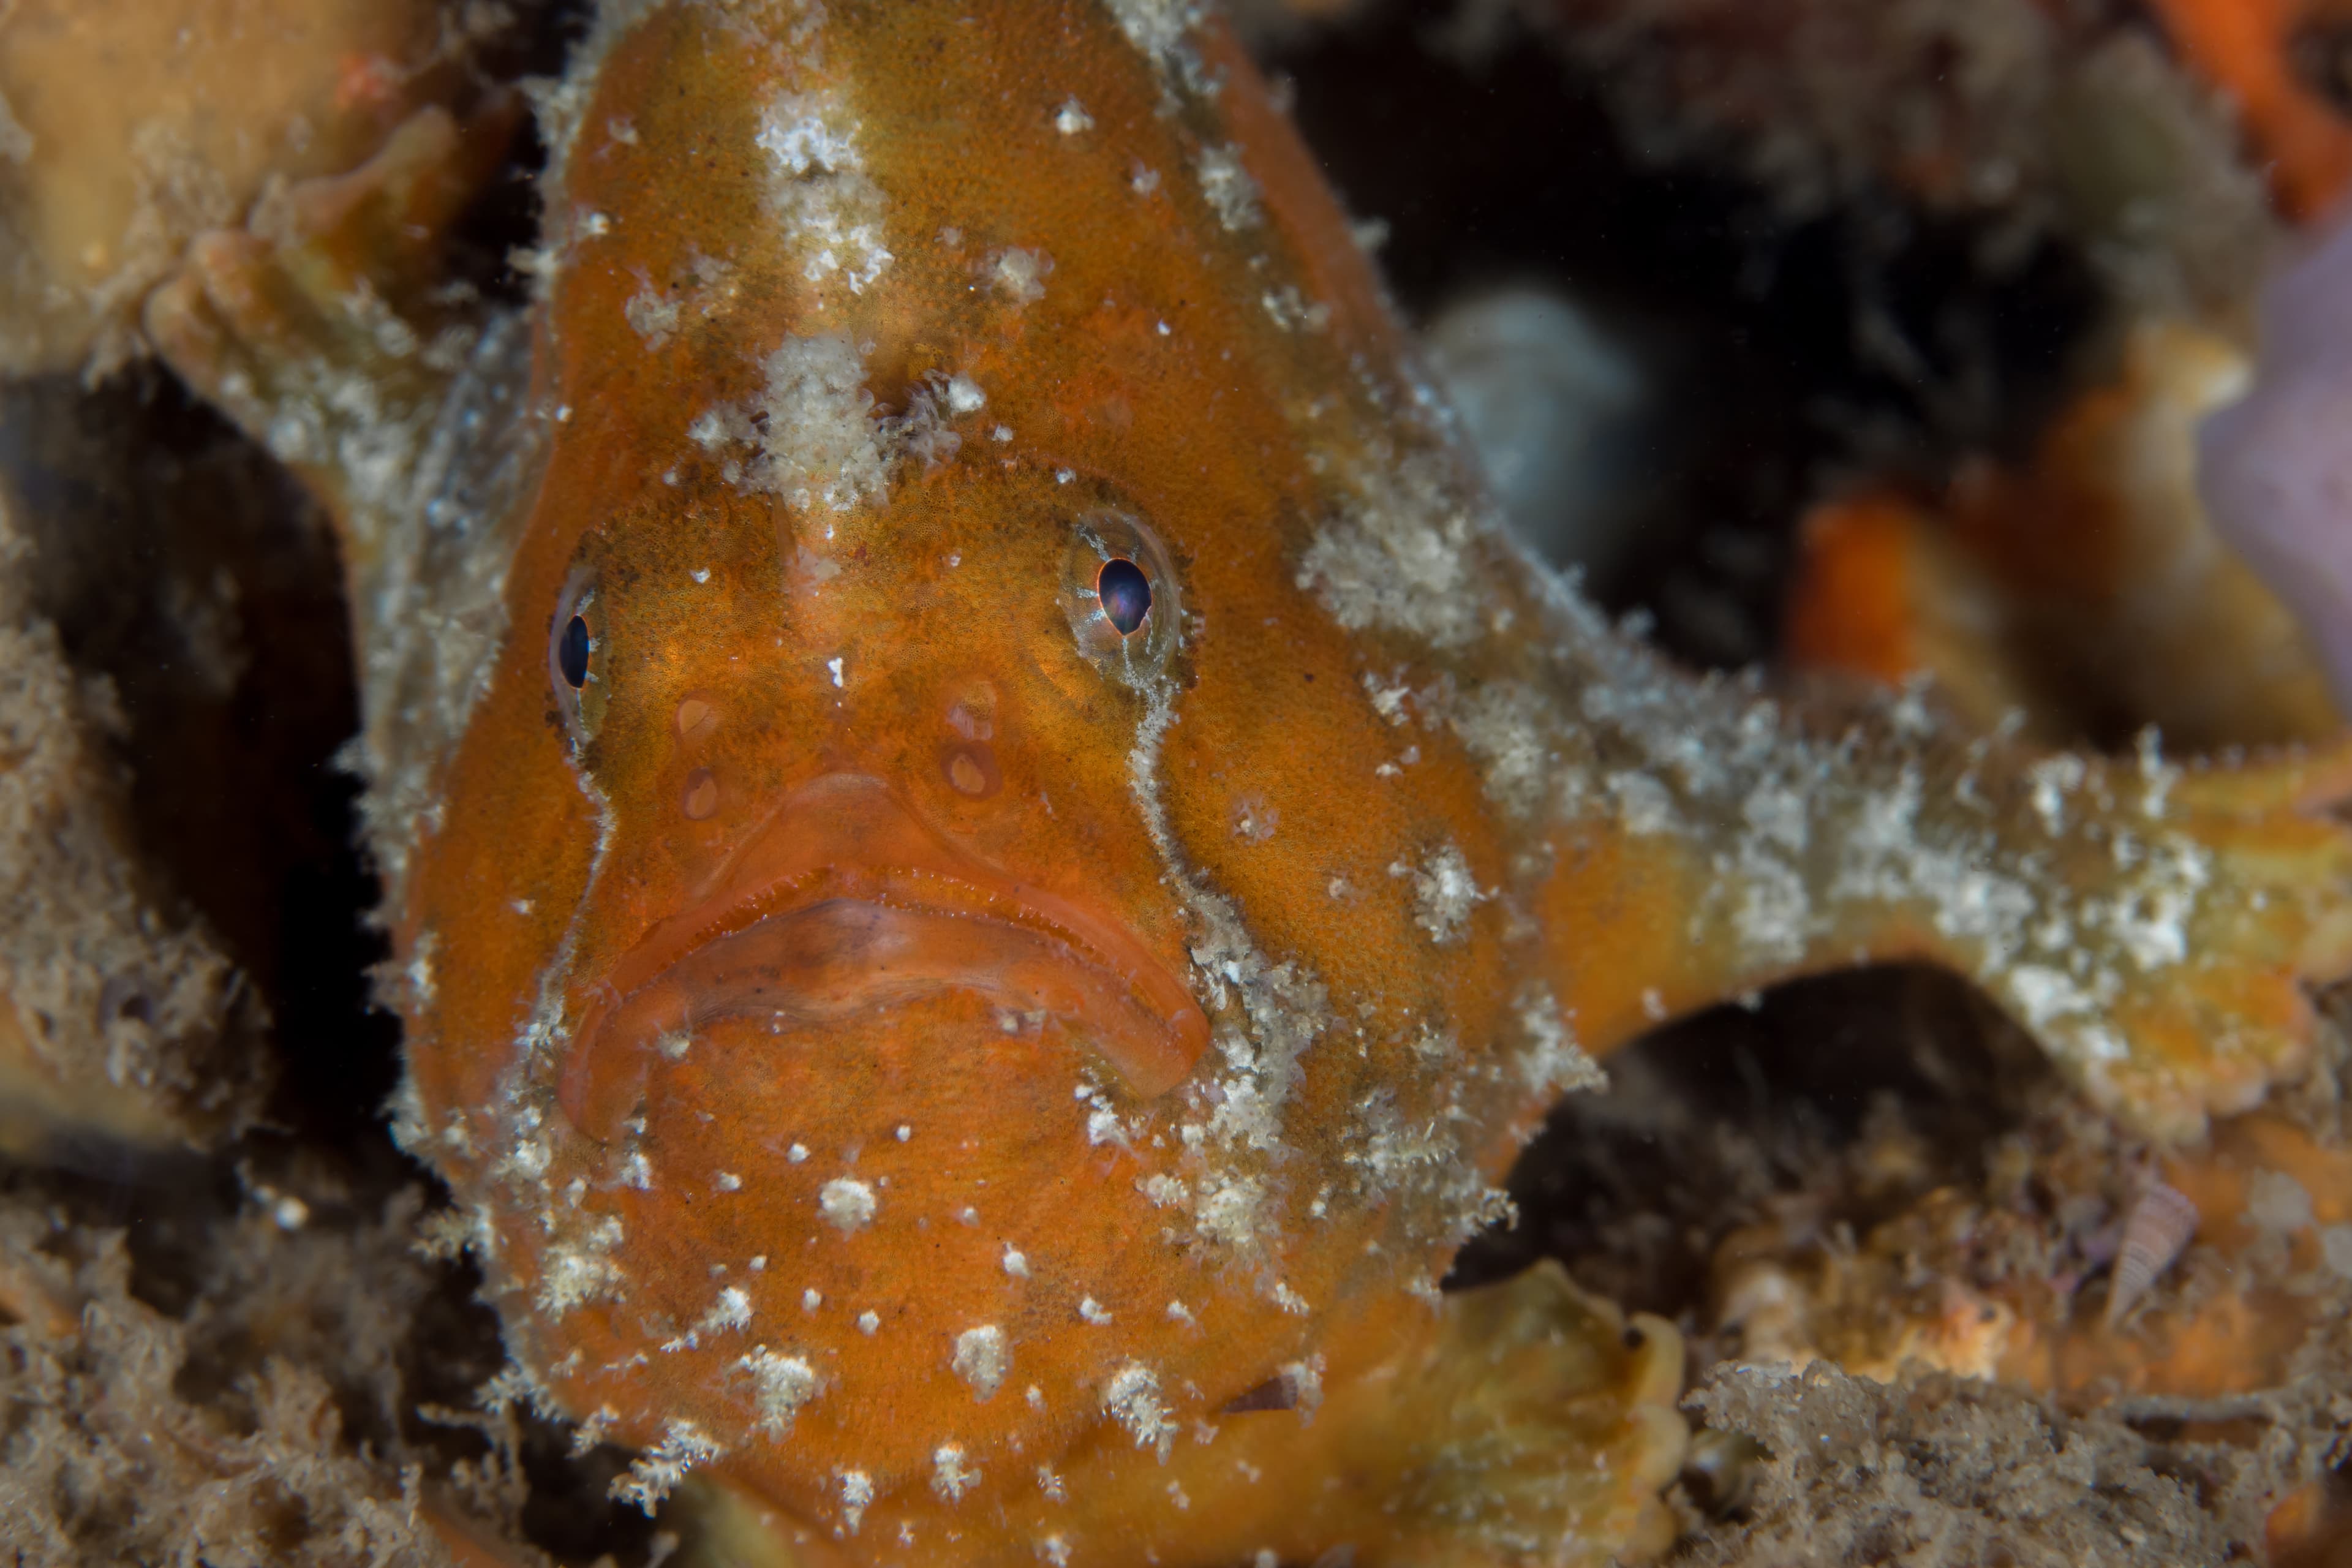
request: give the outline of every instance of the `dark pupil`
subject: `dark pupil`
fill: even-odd
[[[587,676],[591,647],[589,629],[583,618],[575,615],[564,628],[558,650],[558,664],[563,678],[574,689],[583,687]]]
[[[1097,584],[1099,601],[1105,614],[1122,635],[1132,634],[1141,624],[1151,605],[1152,594],[1147,574],[1133,562],[1120,557],[1105,563],[1100,571]]]

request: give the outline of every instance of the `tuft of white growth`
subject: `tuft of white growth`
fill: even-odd
[[[1265,1196],[1263,1184],[1255,1176],[1230,1176],[1203,1183],[1195,1208],[1195,1223],[1202,1237],[1238,1249],[1257,1242],[1263,1233]]]
[[[739,1192],[743,1186],[742,1179],[737,1173],[720,1171],[715,1173],[713,1184],[716,1190],[724,1193]]]
[[[737,1286],[722,1289],[716,1303],[686,1334],[663,1342],[661,1350],[673,1353],[698,1347],[703,1335],[726,1331],[740,1331],[748,1327],[753,1314],[748,1292]]]
[[[1409,1119],[1399,1112],[1396,1088],[1383,1085],[1364,1097],[1342,1161],[1355,1170],[1355,1188],[1368,1202],[1382,1203],[1403,1199],[1421,1219],[1415,1233],[1460,1240],[1484,1226],[1507,1219],[1512,1210],[1507,1195],[1486,1183],[1463,1142],[1464,1121],[1457,1107],[1441,1114]],[[1307,1304],[1286,1285],[1276,1286],[1275,1300],[1286,1310],[1304,1313]]]
[[[1811,899],[1800,871],[1786,860],[1763,849],[1759,842],[1750,841],[1749,851],[1739,863],[1744,885],[1732,923],[1745,951],[1758,963],[1794,964],[1801,959],[1815,925]]]
[[[863,1470],[844,1470],[835,1473],[840,1491],[843,1523],[845,1531],[852,1536],[856,1534],[864,1515],[874,1497],[874,1487],[869,1475]]]
[[[1470,754],[1481,765],[1486,794],[1514,817],[1525,820],[1536,818],[1553,792],[1561,762],[1545,736],[1561,727],[1555,706],[1530,687],[1517,682],[1496,681],[1466,695],[1449,716],[1449,723]],[[1403,722],[1401,703],[1391,722]],[[1372,692],[1377,710],[1383,693]]]
[[[1112,1143],[1126,1147],[1128,1142],[1127,1132],[1109,1097],[1099,1089],[1083,1090],[1090,1108],[1087,1121],[1087,1131],[1090,1145]]]
[[[2151,973],[2185,962],[2189,948],[2187,924],[2212,878],[2212,857],[2203,847],[2183,838],[2152,845],[2141,864],[2146,868],[2108,900],[2095,901],[2084,910],[2087,923],[2105,929],[2142,973]]]
[[[1605,1089],[1608,1081],[1604,1071],[1576,1041],[1553,996],[1548,990],[1537,989],[1520,1005],[1519,1019],[1529,1043],[1518,1060],[1521,1076],[1530,1093],[1539,1098],[1550,1098],[1575,1091]]]
[[[1647,773],[1627,771],[1612,774],[1605,782],[1605,789],[1614,797],[1621,823],[1628,833],[1637,836],[1667,836],[1686,834],[1668,788]]]
[[[1262,291],[1260,299],[1261,307],[1278,329],[1286,331],[1321,332],[1328,328],[1332,312],[1328,303],[1311,300],[1294,285],[1286,284]]]
[[[1082,1298],[1077,1306],[1078,1316],[1088,1324],[1098,1326],[1106,1325],[1112,1321],[1112,1313],[1089,1295]]]
[[[623,1226],[617,1215],[579,1216],[540,1251],[541,1272],[534,1300],[539,1311],[551,1322],[581,1304],[618,1294],[623,1276],[614,1256],[624,1237]]]
[[[820,1210],[826,1220],[845,1234],[855,1233],[872,1222],[877,1205],[873,1188],[866,1183],[853,1178],[843,1177],[827,1181],[820,1189],[818,1201]]]
[[[678,328],[681,311],[680,302],[656,290],[648,280],[624,305],[623,313],[629,326],[639,334],[648,351],[658,351]]]
[[[985,395],[968,376],[934,377],[909,392],[907,408],[895,415],[879,414],[866,386],[864,359],[848,339],[834,334],[787,337],[762,363],[764,386],[748,408],[722,404],[700,414],[687,429],[689,440],[722,459],[721,475],[745,491],[779,495],[799,511],[845,512],[887,500],[892,472],[901,463],[917,462],[929,468],[955,456],[962,437],[946,426],[949,417],[984,406]],[[838,569],[820,562],[809,567],[822,579]],[[748,463],[731,454],[740,446],[754,448]]]
[[[1066,136],[1076,135],[1093,128],[1095,122],[1076,99],[1073,97],[1065,100],[1055,112],[1053,122],[1056,131]]]
[[[1006,1276],[1017,1279],[1026,1279],[1029,1273],[1028,1264],[1024,1254],[1008,1244],[1004,1247],[1002,1258],[1002,1266]]]
[[[1394,1091],[1384,1086],[1371,1092],[1360,1112],[1361,1135],[1359,1146],[1343,1152],[1342,1160],[1356,1170],[1359,1188],[1375,1199],[1387,1197],[1423,1173],[1446,1167],[1459,1156],[1454,1138],[1441,1133],[1434,1123],[1415,1126],[1397,1114]]]
[[[845,121],[836,94],[787,94],[771,102],[764,110],[755,144],[767,151],[784,173],[797,179],[818,174],[856,172],[864,166],[855,141],[856,126]]]
[[[2031,784],[2031,803],[2045,831],[2054,838],[2063,834],[2066,825],[2065,798],[2084,785],[2089,771],[2084,758],[2072,753],[2062,753],[2035,762],[2026,770]]]
[[[1319,1408],[1324,1396],[1323,1381],[1324,1361],[1322,1356],[1317,1355],[1301,1361],[1286,1363],[1280,1370],[1281,1375],[1289,1383],[1303,1424],[1310,1421],[1315,1411]]]
[[[1120,1366],[1104,1386],[1101,1409],[1129,1434],[1137,1447],[1156,1448],[1162,1463],[1168,1459],[1178,1427],[1160,1397],[1159,1377],[1151,1368],[1132,1360]]]
[[[878,1314],[870,1310],[860,1313],[855,1321],[859,1332],[870,1338],[877,1333],[880,1324]]]
[[[1412,716],[1408,706],[1412,695],[1411,686],[1402,679],[1386,683],[1375,673],[1368,671],[1361,677],[1361,683],[1376,712],[1392,726],[1402,727]]]
[[[1223,229],[1235,232],[1255,226],[1260,220],[1257,184],[1243,165],[1237,147],[1228,144],[1203,148],[1195,164],[1202,191]]]
[[[1187,37],[1206,17],[1209,8],[1203,0],[1105,0],[1108,7],[1131,43],[1163,74],[1185,69],[1192,65]]]
[[[861,355],[847,339],[835,335],[788,337],[763,363],[765,386],[758,403],[765,417],[759,456],[743,475],[746,488],[780,495],[800,510],[822,509],[838,512],[887,499],[888,467],[880,424],[873,416],[873,400],[863,385],[865,372]]]
[[[1458,847],[1450,842],[1429,853],[1419,869],[1402,860],[1388,867],[1391,877],[1409,879],[1414,892],[1415,922],[1440,946],[1458,943],[1477,904],[1491,895],[1480,889]]]
[[[1436,459],[1417,456],[1394,465],[1376,465],[1356,475],[1349,492],[1339,497],[1338,515],[1322,525],[1301,558],[1296,584],[1317,594],[1328,611],[1346,629],[1389,626],[1419,637],[1440,651],[1466,647],[1486,631],[1475,547],[1486,530],[1452,494]]]
[[[994,254],[987,263],[985,276],[998,293],[1017,307],[1024,306],[1045,297],[1044,278],[1051,269],[1051,260],[1041,251],[1009,247]]]
[[[618,1500],[634,1503],[649,1517],[690,1470],[722,1457],[726,1449],[691,1421],[673,1417],[667,1422],[658,1443],[635,1459],[627,1472],[612,1483],[609,1495]]]
[[[803,260],[805,279],[820,285],[837,277],[856,295],[873,284],[895,258],[882,242],[882,220],[887,203],[879,187],[865,174],[856,141],[857,127],[836,91],[784,93],[764,108],[754,143],[769,154],[776,174],[770,198]]]
[[[2006,976],[2009,994],[2023,1013],[2029,1027],[2044,1033],[2065,1019],[2096,1015],[2105,1005],[2102,997],[2063,970],[2044,964],[2022,963],[2012,966]]]
[[[934,1451],[931,1488],[943,1500],[951,1503],[957,1502],[978,1483],[981,1472],[966,1464],[966,1452],[961,1445],[950,1443],[939,1446]]]
[[[754,1402],[758,1414],[755,1428],[779,1437],[789,1431],[799,1408],[821,1393],[821,1381],[812,1365],[804,1359],[774,1352],[763,1345],[739,1360],[737,1366],[751,1375],[754,1384]]]
[[[973,1389],[977,1401],[985,1402],[1000,1388],[1011,1367],[1011,1353],[1003,1330],[990,1323],[967,1330],[957,1337],[950,1363],[953,1372]]]

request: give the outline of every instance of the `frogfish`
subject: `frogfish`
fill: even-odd
[[[2315,1026],[2305,988],[2352,967],[2352,841],[2325,810],[2352,787],[2352,752],[2309,752],[2230,765],[2051,753],[1954,726],[1916,689],[1831,713],[1792,710],[1753,679],[1685,676],[1509,541],[1340,208],[1230,32],[1192,0],[606,0],[565,78],[538,93],[545,210],[527,300],[500,303],[448,280],[440,241],[503,157],[499,114],[419,113],[370,164],[286,193],[265,225],[204,237],[144,314],[169,363],[321,493],[339,521],[362,673],[365,830],[382,874],[407,1065],[397,1131],[448,1184],[533,1396],[640,1458],[621,1486],[647,1508],[680,1488],[729,1529],[739,1561],[803,1563],[1596,1563],[1672,1532],[1659,1498],[1685,1447],[1676,1332],[1579,1290],[1554,1264],[1477,1290],[1440,1291],[1455,1249],[1508,1209],[1498,1184],[1549,1108],[1654,1023],[1794,975],[1866,962],[1931,961],[1969,974],[2032,1031],[2080,1091],[2154,1136],[2183,1138],[2301,1070]]]

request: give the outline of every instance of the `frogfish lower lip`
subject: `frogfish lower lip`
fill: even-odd
[[[1062,896],[1023,884],[927,829],[872,775],[835,773],[797,788],[698,904],[657,922],[598,985],[574,1030],[557,1092],[564,1113],[588,1136],[608,1139],[641,1100],[656,1053],[706,1026],[734,1018],[769,1019],[782,1036],[952,990],[982,995],[1012,1013],[1045,1016],[1077,1028],[1139,1098],[1161,1094],[1186,1078],[1209,1041],[1207,1017],[1183,984],[1124,926]]]

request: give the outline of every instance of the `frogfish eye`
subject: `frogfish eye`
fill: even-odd
[[[563,679],[575,689],[583,686],[587,679],[591,648],[591,637],[585,618],[575,614],[569,620],[562,631],[557,652],[557,662]]]
[[[599,599],[590,573],[583,567],[573,572],[558,601],[549,628],[545,659],[553,704],[575,749],[585,746],[596,735],[610,693],[605,609]]]
[[[1107,676],[1129,685],[1155,683],[1164,676],[1177,649],[1183,623],[1181,575],[1166,546],[1145,520],[1116,506],[1097,504],[1070,518],[1057,595],[1081,656]]]
[[[1148,574],[1132,561],[1119,556],[1103,563],[1097,579],[1097,594],[1104,614],[1123,637],[1135,634],[1151,607],[1152,591]]]

